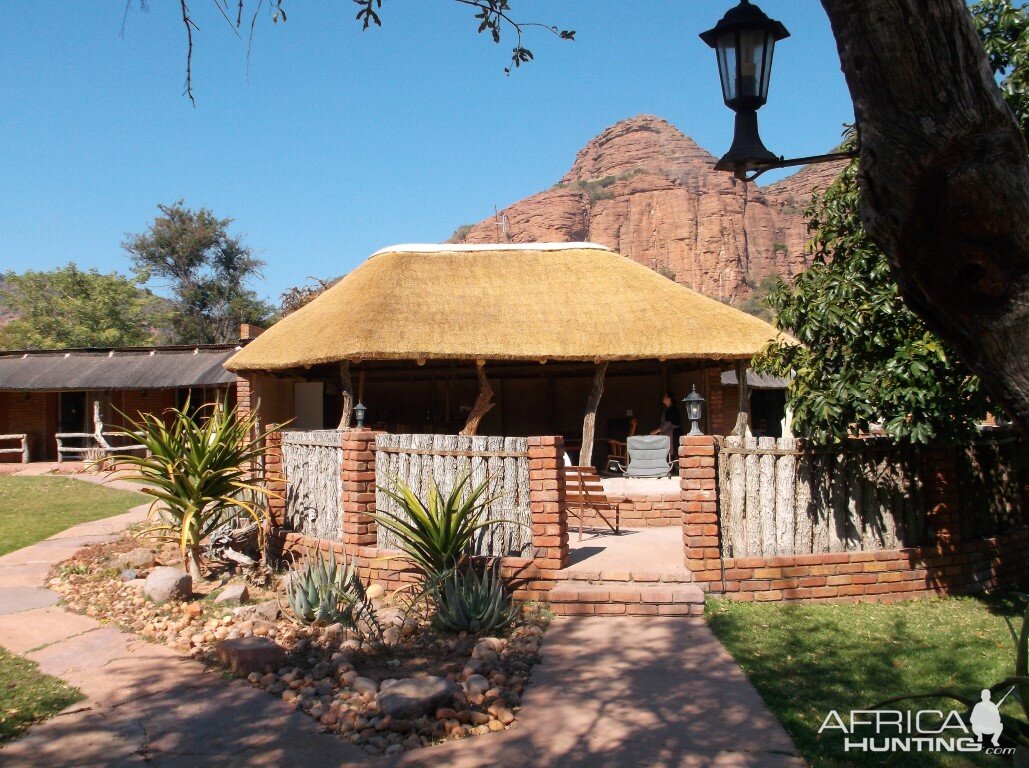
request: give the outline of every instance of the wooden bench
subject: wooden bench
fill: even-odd
[[[566,507],[570,516],[578,517],[578,538],[581,542],[583,535],[583,523],[586,511],[590,510],[615,532],[619,534],[618,513],[617,507],[609,501],[596,469],[591,466],[565,466]]]

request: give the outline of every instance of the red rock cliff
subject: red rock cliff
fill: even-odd
[[[814,190],[829,183],[834,173],[800,173],[766,189],[735,180],[730,174],[713,171],[715,158],[672,125],[658,117],[643,115],[619,122],[602,132],[580,151],[571,169],[555,187],[524,199],[499,212],[499,217],[507,216],[506,236],[494,216],[457,232],[453,240],[467,243],[553,241],[591,241],[601,243],[687,286],[714,297],[735,302],[746,297],[761,278],[773,274],[793,276],[809,264],[805,251],[806,223],[802,213]]]

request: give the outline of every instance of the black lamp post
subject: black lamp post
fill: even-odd
[[[750,181],[769,169],[854,157],[855,152],[842,152],[787,160],[770,152],[763,144],[758,133],[757,111],[767,100],[775,43],[790,36],[782,22],[771,19],[759,8],[746,0],[727,12],[714,28],[700,34],[700,38],[715,50],[725,105],[736,112],[734,138],[730,149],[715,165],[716,170],[730,171],[741,180]]]
[[[354,406],[354,412],[356,420],[356,427],[359,429],[364,427],[364,420],[367,408],[360,402]]]
[[[691,388],[691,392],[682,400],[686,404],[687,417],[692,423],[691,429],[687,436],[691,436],[704,435],[699,428],[699,422],[702,417],[702,407],[705,400],[696,390],[695,385]]]

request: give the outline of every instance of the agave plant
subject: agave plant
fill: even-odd
[[[432,622],[440,629],[455,632],[465,631],[475,633],[496,631],[508,626],[517,614],[515,603],[506,588],[498,568],[499,563],[495,562],[485,568],[480,576],[473,567],[455,570],[440,582],[435,591],[436,611]]]
[[[352,562],[344,555],[342,561],[338,561],[334,551],[327,556],[321,551],[306,552],[304,558],[292,567],[286,580],[286,598],[292,612],[300,623],[320,626],[337,623],[351,629],[357,629],[360,621],[365,618],[371,626],[377,626],[369,599]]]
[[[385,511],[369,513],[379,524],[397,536],[400,548],[422,573],[429,584],[438,580],[464,564],[474,536],[478,530],[494,525],[506,523],[522,524],[515,520],[484,519],[486,508],[496,497],[485,497],[488,480],[464,493],[469,483],[469,477],[466,473],[447,496],[442,496],[434,479],[430,486],[427,503],[423,502],[405,483],[395,479],[393,488],[380,486],[380,490],[398,503],[402,514]]]
[[[146,447],[146,455],[116,455],[111,457],[117,466],[129,468],[128,478],[145,482],[142,492],[155,498],[150,509],[151,522],[147,529],[151,535],[177,539],[189,573],[196,580],[203,578],[200,566],[201,542],[213,531],[233,517],[249,518],[258,524],[258,535],[262,535],[267,512],[264,502],[270,493],[254,474],[267,433],[256,434],[257,414],[253,412],[243,415],[217,401],[192,410],[188,401],[182,409],[169,409],[164,416],[143,413],[139,422],[126,417],[129,424],[123,434]]]

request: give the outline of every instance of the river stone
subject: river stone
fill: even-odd
[[[119,569],[146,569],[157,565],[157,559],[154,551],[144,547],[140,547],[118,555],[113,558],[112,564]]]
[[[458,691],[457,685],[451,681],[440,677],[431,676],[419,678],[407,678],[398,681],[387,689],[379,692],[376,699],[379,710],[383,715],[388,715],[398,719],[410,719],[434,712],[437,708],[451,703]]]
[[[491,683],[484,676],[477,674],[472,674],[464,681],[464,687],[467,694],[472,695],[482,695],[491,688]]]
[[[280,614],[279,606],[277,600],[270,600],[258,604],[254,606],[252,616],[256,619],[263,619],[270,622],[276,620]]]
[[[180,568],[162,566],[154,568],[146,578],[143,590],[145,595],[155,602],[162,603],[172,599],[188,599],[192,593],[192,580],[189,574]]]
[[[267,669],[276,669],[284,663],[286,655],[285,649],[272,640],[264,637],[251,636],[219,641],[216,646],[216,654],[219,661],[235,673],[244,675],[254,672],[263,672]]]
[[[227,585],[214,600],[215,605],[228,602],[245,603],[249,601],[249,592],[247,586],[241,583],[235,583]]]

